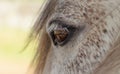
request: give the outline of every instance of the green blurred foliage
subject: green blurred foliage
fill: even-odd
[[[5,58],[12,59],[10,58],[17,59],[19,58],[24,59],[22,58],[27,59],[31,59],[33,55],[34,52],[33,49],[32,45],[28,47],[25,51],[21,52],[20,52],[24,47],[26,42],[25,42],[27,39],[27,37],[29,33],[29,31],[25,31],[21,29],[17,28],[12,28],[5,26],[4,27],[0,27],[0,57]]]

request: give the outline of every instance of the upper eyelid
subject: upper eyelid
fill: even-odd
[[[77,27],[73,25],[67,24],[66,22],[58,20],[53,20],[49,23],[49,27],[47,29],[48,32],[50,32],[54,29],[55,29],[56,26],[61,25],[63,27],[65,27],[72,31],[79,30],[79,27]]]
[[[59,14],[55,14],[52,16],[51,17],[49,21],[47,26],[49,27],[50,26],[52,22],[58,21],[64,24],[65,24],[78,28],[76,27],[80,27],[81,26],[79,25],[84,23],[80,21],[80,20],[76,22],[77,21],[73,21],[77,19],[74,19],[67,18],[64,16]]]
[[[54,23],[56,23],[58,25],[62,25],[66,27],[70,27],[77,28],[79,27],[75,26],[75,24],[70,23],[67,21],[56,19],[51,21],[50,20],[49,26]]]
[[[63,15],[58,13],[53,13],[55,14],[52,14],[46,26],[47,31],[49,32],[48,29],[50,27],[52,23],[56,22],[56,21],[61,23],[61,24],[70,26],[74,28],[76,28],[76,30],[80,30],[81,31],[87,27],[87,23],[78,19],[76,20],[77,19],[68,18]]]
[[[55,20],[51,20],[48,25],[50,26],[47,26],[47,32],[50,33],[54,28],[53,26],[51,29],[51,24],[52,26],[54,22],[54,26],[57,25],[62,25],[68,28],[70,29],[68,30],[76,31],[74,30],[82,32],[85,28],[85,24],[84,26],[75,26],[76,24],[71,23],[73,24],[69,23],[69,21],[60,20],[58,19],[53,19]]]

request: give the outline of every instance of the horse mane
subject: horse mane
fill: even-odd
[[[35,42],[35,46],[37,46],[36,50],[35,51],[35,55],[32,62],[32,66],[35,67],[34,74],[42,74],[45,64],[47,56],[48,53],[51,47],[51,43],[47,33],[46,30],[46,25],[49,18],[52,13],[53,10],[54,12],[54,9],[53,9],[55,6],[56,0],[45,0],[41,8],[40,7],[40,12],[39,10],[40,14],[38,16],[36,21],[32,28],[29,36],[29,40],[28,44],[34,41]]]

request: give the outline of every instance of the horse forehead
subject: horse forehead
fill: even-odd
[[[71,23],[75,23],[77,25],[81,25],[78,23],[85,23],[90,25],[94,25],[97,21],[99,21],[101,16],[105,16],[105,9],[103,5],[102,7],[101,0],[93,1],[95,0],[58,0],[58,2],[56,6],[54,16],[58,18],[58,19],[62,19],[63,20]]]
[[[80,18],[80,13],[82,13],[80,6],[81,8],[80,4],[80,1],[78,0],[60,0],[62,1],[59,0],[58,5],[56,7],[56,13],[60,14],[58,15],[65,16],[67,18],[78,19],[79,16]]]

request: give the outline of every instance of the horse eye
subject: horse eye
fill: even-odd
[[[60,28],[62,29],[57,29],[53,31],[53,36],[54,34],[55,40],[56,42],[61,43],[64,41],[65,41],[69,34],[69,30],[66,28]]]
[[[74,27],[63,24],[57,23],[52,23],[50,27],[49,28],[50,32],[50,36],[55,46],[56,45],[60,45],[61,46],[67,43],[73,34],[73,33],[75,30],[75,28]]]

